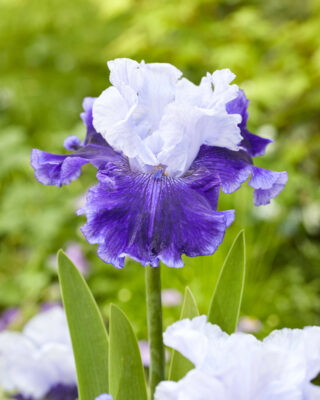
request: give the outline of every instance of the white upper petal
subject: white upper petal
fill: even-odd
[[[132,85],[136,80],[136,72],[139,66],[138,62],[130,59],[124,58],[120,58],[108,62],[107,64],[110,71],[110,76],[109,78],[112,85],[118,88],[122,85],[132,86]]]
[[[61,307],[54,307],[33,317],[25,326],[23,330],[23,335],[31,340],[39,347],[48,343],[64,344],[71,347],[71,342],[69,334],[67,322],[66,318],[65,313]]]
[[[164,340],[167,345],[179,351],[195,365],[195,369],[190,372],[178,383],[164,382],[159,385],[156,394],[156,400],[173,400],[188,399],[189,394],[193,392],[192,400],[231,400],[235,399],[240,400],[312,400],[319,399],[319,390],[309,382],[320,372],[320,327],[309,327],[302,330],[291,330],[287,329],[276,331],[262,342],[259,341],[251,335],[242,333],[237,333],[230,335],[222,332],[219,327],[206,323],[206,317],[202,316],[189,320],[179,321],[168,328],[164,335]],[[211,394],[201,395],[212,384]]]
[[[238,149],[237,143],[241,141],[240,131],[237,124],[241,122],[241,116],[237,114],[230,114],[203,109],[186,104],[175,102],[168,106],[161,122],[157,134],[161,137],[163,145],[158,155],[159,162],[167,166],[167,171],[169,175],[179,176],[188,170],[203,144],[213,146],[223,147],[237,151]]]
[[[225,400],[226,393],[222,383],[217,378],[209,376],[201,371],[194,369],[188,373],[185,377],[178,382],[166,381],[168,382],[161,382],[158,386],[155,393],[155,400]]]
[[[121,152],[128,157],[131,165],[143,171],[148,170],[148,166],[155,166],[162,164],[166,166],[168,175],[175,176],[183,175],[189,168],[192,162],[196,157],[202,144],[223,147],[234,150],[238,150],[238,144],[242,139],[238,125],[241,121],[241,116],[236,114],[229,115],[226,110],[226,104],[237,96],[239,90],[237,85],[229,85],[235,76],[228,70],[217,71],[204,77],[198,86],[193,84],[186,79],[181,79],[182,72],[170,64],[162,63],[138,63],[129,59],[117,59],[107,63],[110,70],[110,81],[113,86],[104,91],[94,103],[93,108],[93,124],[96,130],[101,133],[110,145],[116,150]]]
[[[111,395],[107,394],[103,394],[99,395],[99,396],[94,399],[96,400],[113,400]]]
[[[76,373],[72,349],[65,316],[64,312],[59,306],[40,314],[33,318],[25,327],[23,333],[13,332],[4,332],[0,333],[0,385],[4,390],[9,392],[16,391],[22,394],[26,397],[31,397],[35,399],[40,399],[49,391],[51,387],[57,384],[76,384]]]
[[[173,348],[179,352],[197,366],[200,366],[206,354],[208,346],[208,339],[205,332],[205,329],[207,321],[205,315],[192,320],[186,319],[174,324],[167,328],[166,332],[163,335],[165,345]]]
[[[264,341],[264,345],[269,349],[274,349],[274,351],[285,350],[286,354],[291,357],[291,365],[294,361],[302,366],[306,379],[310,381],[316,377],[320,371],[320,327],[307,327],[302,330],[298,329],[287,329],[277,330],[271,333]]]
[[[200,86],[196,86],[185,78],[180,80],[177,84],[176,101],[166,108],[159,134],[162,138],[164,145],[158,157],[161,163],[167,165],[169,175],[181,175],[188,169],[198,153],[201,145],[205,145],[221,147],[236,151],[242,139],[238,125],[242,117],[238,114],[228,114],[226,110],[226,104],[238,95],[238,86],[229,84],[236,76],[226,69],[209,74],[201,80]]]

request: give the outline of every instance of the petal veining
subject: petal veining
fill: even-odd
[[[87,217],[87,223],[82,229],[85,236],[90,243],[99,245],[98,254],[105,262],[110,263],[119,268],[124,267],[124,256],[130,256],[145,265],[157,266],[160,260],[170,267],[183,267],[182,255],[195,256],[214,253],[222,241],[226,229],[234,219],[234,211],[217,212],[216,207],[218,194],[219,182],[215,177],[201,170],[183,178],[173,178],[165,176],[161,173],[149,174],[139,173],[130,171],[129,167],[124,160],[121,164],[110,163],[107,169],[98,171],[99,184],[89,190],[86,206],[79,212],[85,213]]]

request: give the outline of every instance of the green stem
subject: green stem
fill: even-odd
[[[154,267],[146,266],[146,293],[147,309],[148,331],[150,354],[150,388],[151,400],[153,400],[155,389],[158,383],[165,379],[165,365],[164,348],[162,336],[162,329],[163,331],[162,320],[161,293],[161,272],[160,267]]]

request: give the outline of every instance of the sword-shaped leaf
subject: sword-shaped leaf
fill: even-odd
[[[185,376],[187,372],[194,368],[194,365],[177,351],[173,349],[171,357],[171,361],[169,371],[169,380],[176,381],[180,380]],[[195,317],[199,315],[199,313],[195,299],[190,289],[186,286],[184,300],[180,316],[180,320],[181,319],[189,318],[190,319]]]
[[[222,330],[230,334],[235,332],[238,321],[240,310],[243,292],[245,276],[245,265],[246,261],[245,248],[245,237],[243,229],[237,236],[232,245],[226,258],[223,266],[210,304],[208,316],[208,322],[219,325]]]
[[[102,393],[108,393],[108,340],[107,333],[100,312],[91,292],[86,282],[80,273],[63,251],[59,251],[58,258],[59,277],[63,301],[65,309],[72,343],[77,373],[79,400],[92,400]]]

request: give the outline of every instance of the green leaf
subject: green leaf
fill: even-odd
[[[246,261],[245,250],[245,237],[243,229],[239,233],[233,243],[226,258],[219,277],[211,302],[208,315],[208,321],[212,323],[220,326],[222,330],[230,334],[235,332],[238,321],[240,310],[243,292],[245,276],[245,265]]]
[[[185,376],[187,372],[194,368],[194,365],[177,351],[173,349],[172,353],[170,366],[169,371],[169,380],[176,381],[180,380]],[[190,319],[199,315],[199,313],[195,299],[190,289],[186,286],[184,300],[181,312],[180,319],[190,318]]]
[[[126,315],[115,305],[111,305],[110,316],[110,342],[109,365],[109,377],[110,387],[109,391],[115,400],[130,400],[132,399],[147,400],[147,392],[144,369],[142,364],[140,352],[137,340],[132,327]]]
[[[102,393],[108,393],[108,340],[107,333],[100,312],[89,288],[83,277],[77,269],[64,253],[61,249],[58,254],[58,259],[59,277],[63,301],[68,322],[72,343],[77,373],[79,396],[79,400],[92,400]]]

